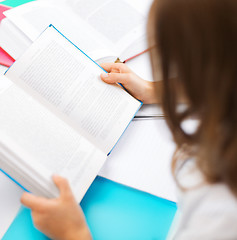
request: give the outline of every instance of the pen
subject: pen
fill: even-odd
[[[144,53],[148,52],[150,49],[150,48],[147,49],[129,58],[123,61],[125,62],[122,63],[125,63],[143,54]]]
[[[134,120],[146,120],[159,119],[163,119],[167,116],[163,115],[156,115],[152,116],[146,115],[139,115],[141,116],[136,116],[135,115]]]
[[[143,54],[144,53],[149,52],[147,51],[151,50],[151,48],[149,48],[145,50],[127,59],[122,62],[118,57],[115,61],[115,63],[125,63]]]

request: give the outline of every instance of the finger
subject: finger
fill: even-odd
[[[69,184],[67,180],[67,179],[64,178],[60,176],[56,175],[54,175],[53,178],[53,180],[55,184],[58,188],[60,192],[60,195],[64,197],[65,196],[71,196],[72,194],[72,192]]]
[[[101,75],[101,79],[105,82],[110,84],[117,83],[125,84],[129,84],[130,78],[129,74],[113,73],[102,73]]]
[[[104,63],[100,65],[102,66],[101,67],[107,71],[108,72],[126,73],[132,72],[131,71],[125,64],[121,63]]]
[[[45,198],[35,196],[29,193],[25,193],[27,192],[23,193],[23,194],[21,198],[21,203],[25,206],[33,210],[38,210],[42,208],[42,207],[46,205],[47,199]]]

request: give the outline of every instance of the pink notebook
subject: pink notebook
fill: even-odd
[[[15,60],[10,56],[0,47],[0,64],[5,66],[10,67]],[[0,4],[0,21],[4,18],[6,17],[3,14],[3,12],[11,8],[8,7]]]

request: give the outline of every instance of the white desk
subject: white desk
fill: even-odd
[[[117,145],[114,149],[100,173],[100,175],[123,184],[145,191],[164,198],[174,200],[175,198],[173,187],[173,181],[170,172],[170,162],[174,147],[168,131],[163,119],[157,120],[133,121]],[[0,238],[3,233],[11,223],[16,213],[20,206],[19,200],[23,190],[1,173],[0,174],[0,189],[1,193],[0,206],[0,224],[1,228],[0,233]],[[148,54],[147,53],[131,61],[128,64],[133,70],[145,79],[151,80],[152,76],[150,67]],[[1,67],[0,68],[1,73],[6,70]],[[142,111],[146,112],[146,106],[144,106]],[[156,110],[160,113],[159,109]]]

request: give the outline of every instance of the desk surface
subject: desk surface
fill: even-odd
[[[97,177],[85,196],[81,204],[93,236],[95,240],[105,240],[109,239],[118,240],[122,239],[127,240],[158,239],[162,240],[166,238],[168,232],[177,208],[176,209],[176,204],[133,189],[113,182],[100,177]],[[44,235],[37,231],[33,226],[29,210],[22,207],[10,228],[8,230],[3,240],[21,239],[28,240],[35,239],[33,240],[48,239]],[[29,0],[7,0],[0,3],[13,7],[31,1]]]

